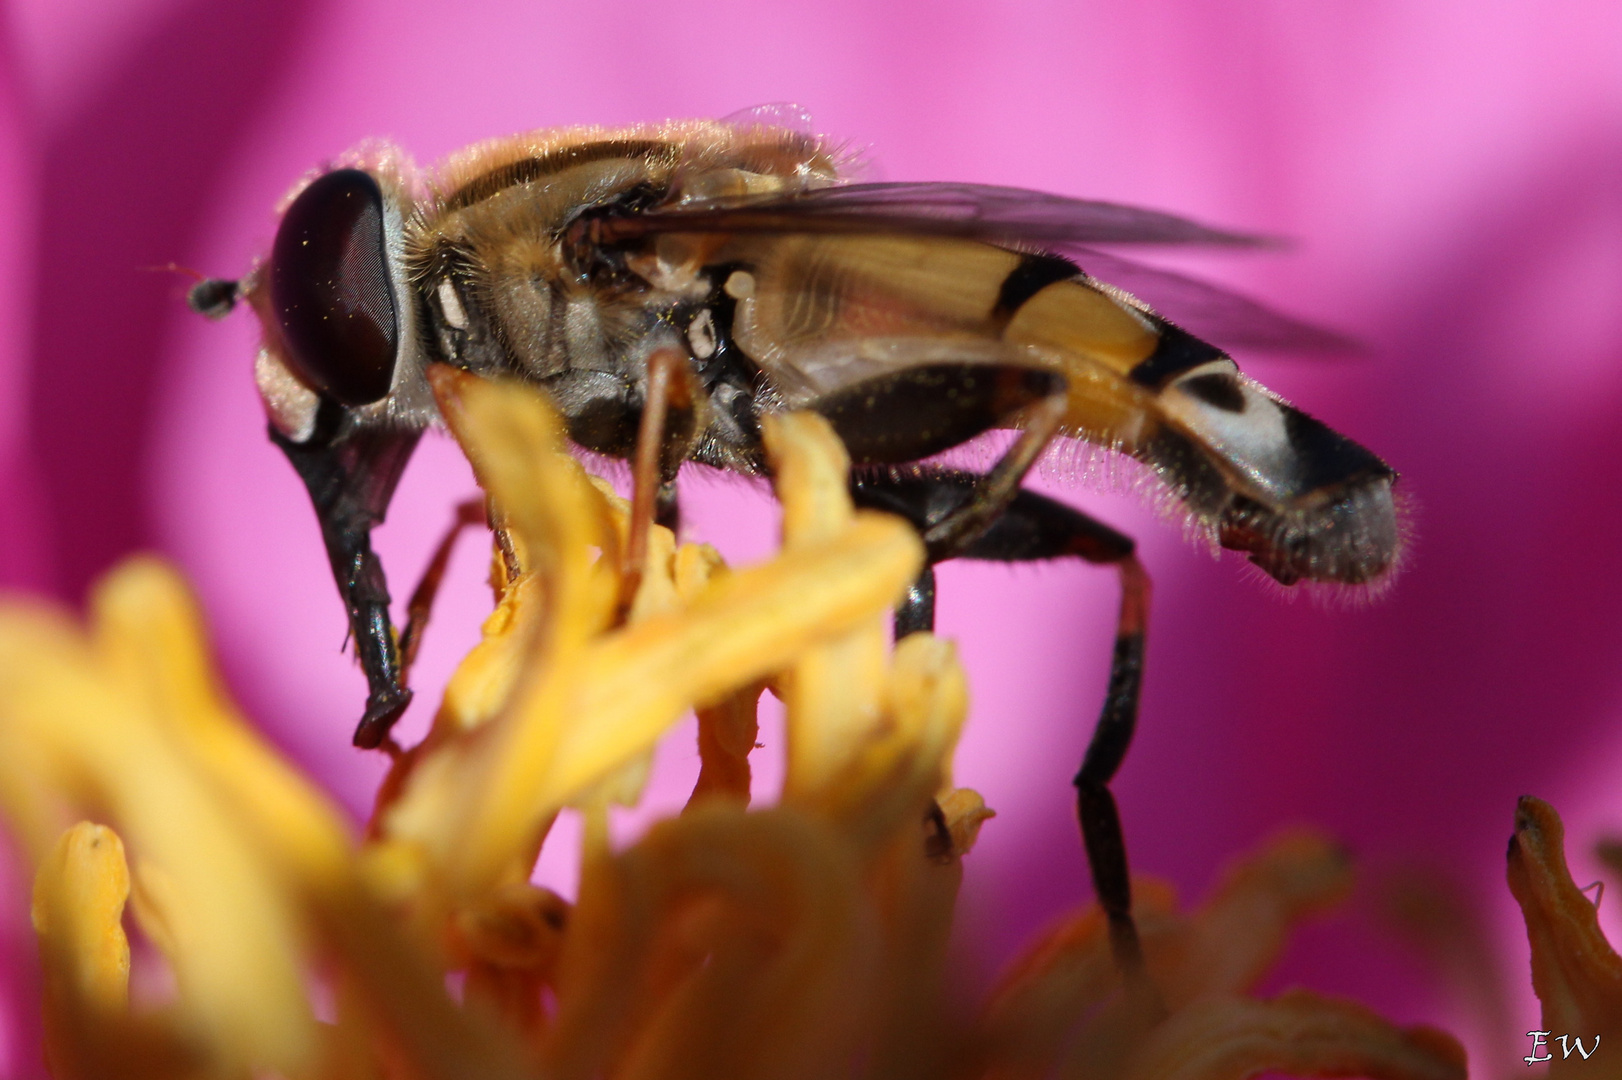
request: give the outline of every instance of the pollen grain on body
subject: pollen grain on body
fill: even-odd
[[[440,368],[433,388],[504,533],[495,612],[449,684],[428,736],[397,755],[364,831],[260,737],[221,689],[196,603],[172,567],[147,557],[124,564],[99,584],[84,623],[41,603],[0,606],[0,809],[34,870],[33,917],[43,967],[44,1054],[55,1077],[804,1077],[1241,1076],[1268,1069],[1435,1080],[1463,1076],[1457,1045],[1436,1032],[1399,1029],[1359,1006],[1298,992],[1265,1001],[1248,996],[1293,921],[1343,892],[1348,871],[1338,850],[1312,837],[1283,840],[1245,861],[1201,910],[1180,915],[1164,888],[1140,888],[1145,949],[1170,1017],[1139,1016],[1119,985],[1098,911],[1079,912],[1040,938],[977,1011],[954,996],[946,941],[964,857],[990,813],[976,793],[951,786],[951,757],[968,708],[967,682],[951,643],[918,633],[891,647],[888,618],[924,559],[916,533],[901,520],[851,507],[844,450],[823,420],[800,413],[771,418],[763,432],[784,511],[781,551],[759,566],[728,568],[714,551],[654,527],[634,597],[624,601],[628,506],[568,454],[558,418],[539,392]],[[639,798],[652,748],[690,710],[699,715],[700,778],[687,808],[618,850],[607,838],[606,806]],[[757,700],[768,690],[786,702],[787,782],[777,806],[748,807]],[[573,808],[587,820],[579,896],[572,903],[529,880],[557,815]],[[143,965],[173,976],[168,998],[130,992]]]

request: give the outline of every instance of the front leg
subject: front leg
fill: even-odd
[[[294,442],[272,427],[269,437],[282,449],[305,484],[317,514],[333,574],[343,597],[356,653],[370,686],[365,712],[354,733],[354,746],[371,749],[381,745],[411,699],[389,610],[390,599],[384,570],[370,543],[371,530],[384,520],[386,509],[420,433],[385,429],[326,432],[321,424],[307,442]]]

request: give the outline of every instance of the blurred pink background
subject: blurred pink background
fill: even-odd
[[[1262,381],[1389,458],[1415,505],[1412,560],[1395,590],[1376,606],[1350,610],[1279,598],[1230,559],[1215,563],[1131,498],[1072,489],[1065,496],[1138,536],[1156,584],[1148,684],[1138,740],[1117,784],[1135,870],[1163,875],[1198,897],[1223,861],[1287,822],[1314,823],[1347,840],[1372,878],[1413,863],[1447,874],[1479,904],[1512,996],[1508,1030],[1480,1030],[1360,902],[1300,935],[1277,980],[1357,996],[1402,1022],[1443,1022],[1469,1035],[1483,1074],[1509,1071],[1538,1015],[1526,984],[1526,943],[1501,874],[1515,796],[1536,792],[1566,815],[1579,881],[1600,876],[1585,849],[1603,830],[1622,830],[1622,489],[1622,8],[1613,2],[1027,3],[460,3],[380,1],[12,0],[0,36],[0,583],[72,600],[120,555],[152,547],[183,563],[201,591],[233,689],[274,740],[360,814],[382,766],[347,743],[365,688],[339,647],[345,627],[304,490],[265,436],[251,377],[251,318],[210,325],[184,310],[184,279],[142,269],[171,262],[233,277],[270,243],[274,203],[300,173],[371,135],[394,139],[425,164],[468,142],[529,127],[723,115],[758,103],[796,101],[827,131],[867,148],[879,178],[995,182],[1142,204],[1300,240],[1290,253],[1199,260],[1201,273],[1368,342],[1363,359],[1239,358]],[[957,776],[999,810],[968,862],[960,950],[982,983],[1023,939],[1088,893],[1068,785],[1102,694],[1116,590],[1110,573],[1057,564],[1037,568],[953,567],[943,572],[940,629],[961,641],[976,700]],[[471,477],[446,439],[419,450],[379,541],[398,596],[406,593]],[[487,607],[481,544],[466,544],[428,642],[406,735],[422,730],[440,684]],[[0,933],[12,1007],[0,1034],[4,1076],[38,1075],[23,882],[12,881]],[[694,534],[739,559],[768,549],[774,516],[759,494],[701,481],[685,485]],[[697,763],[689,736],[662,751],[658,805],[676,806]],[[573,873],[561,846],[545,859],[545,878],[567,891]],[[768,724],[761,768],[769,785],[781,739]],[[1601,920],[1622,931],[1614,900]]]

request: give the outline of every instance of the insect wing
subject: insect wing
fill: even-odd
[[[1192,277],[1091,248],[1075,248],[1072,253],[1089,276],[1134,296],[1152,298],[1154,311],[1200,337],[1234,349],[1326,355],[1350,355],[1363,351],[1360,342],[1337,332],[1283,315],[1246,296]]]
[[[941,183],[871,183],[822,188],[793,195],[774,194],[680,203],[604,223],[603,240],[611,242],[659,233],[724,232],[751,234],[840,234],[887,233],[960,239],[1068,253],[1096,280],[1152,301],[1154,310],[1201,337],[1233,348],[1311,354],[1343,354],[1359,352],[1358,344],[1344,335],[1286,316],[1244,296],[1197,279],[1099,250],[1094,245],[1118,244],[1241,247],[1278,246],[1274,239],[1217,229],[1175,215],[1113,203],[1075,199],[1011,187]]]
[[[1275,245],[1273,239],[1213,228],[1173,214],[1107,202],[1083,200],[1018,188],[992,185],[926,182],[858,183],[819,188],[789,195],[769,194],[680,203],[615,221],[609,234],[614,239],[670,231],[796,232],[839,233],[892,232],[935,235],[1010,245],[1059,249],[1092,244],[1151,244],[1250,247]]]

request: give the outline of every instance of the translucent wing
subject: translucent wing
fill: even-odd
[[[958,183],[902,182],[853,184],[815,189],[790,195],[768,194],[672,205],[614,222],[614,237],[673,231],[794,232],[840,233],[887,232],[940,235],[1009,245],[1063,248],[1093,244],[1189,244],[1251,247],[1277,243],[1267,238],[1212,228],[1176,215],[1108,202],[1082,200],[1012,187]]]
[[[681,203],[631,213],[613,214],[596,222],[598,241],[613,244],[659,233],[693,233],[850,235],[884,233],[976,240],[1009,247],[1063,252],[1075,257],[1090,276],[1144,299],[1164,316],[1202,337],[1233,348],[1325,354],[1357,352],[1355,341],[1278,313],[1252,300],[1205,282],[1097,250],[1093,245],[1192,245],[1254,248],[1280,245],[1275,239],[1213,228],[1173,214],[1107,202],[1083,200],[1012,187],[951,183],[907,182],[850,184],[785,195],[778,193]]]
[[[1071,251],[1084,270],[1094,278],[1150,302],[1159,314],[1198,336],[1232,349],[1338,355],[1355,355],[1364,349],[1359,342],[1338,332],[1292,318],[1247,297],[1201,280],[1094,249],[1078,248]]]

